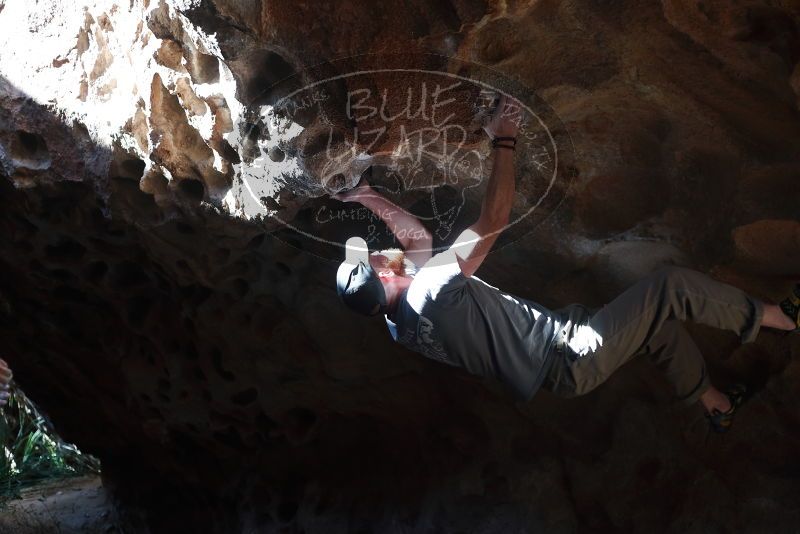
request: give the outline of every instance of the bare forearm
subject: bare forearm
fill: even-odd
[[[502,95],[488,125],[484,128],[493,140],[493,166],[481,208],[481,215],[475,223],[461,233],[450,248],[456,254],[462,274],[468,277],[473,275],[485,259],[499,235],[507,226],[515,194],[514,159],[514,147],[520,119],[521,108],[518,101],[511,99],[506,95]]]
[[[513,204],[515,193],[514,160],[514,151],[503,148],[495,148],[493,166],[490,178],[482,204],[480,220],[484,225],[491,226],[493,230],[498,230],[507,224]]]
[[[431,235],[417,217],[410,214],[381,195],[374,192],[358,198],[359,202],[369,209],[387,225],[405,249],[418,248],[423,245],[430,247]]]
[[[462,273],[467,277],[471,276],[478,268],[507,224],[513,202],[515,190],[513,152],[508,149],[494,148],[494,162],[491,174],[482,205],[481,214],[478,220],[458,236],[451,248],[459,258],[459,263]]]

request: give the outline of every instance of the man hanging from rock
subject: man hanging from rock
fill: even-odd
[[[342,201],[359,202],[385,221],[403,248],[370,253],[363,238],[353,237],[346,243],[346,258],[337,271],[337,291],[347,307],[366,315],[383,314],[393,339],[411,349],[446,364],[462,367],[474,374],[494,377],[509,385],[521,400],[529,400],[541,386],[564,398],[589,393],[634,356],[647,353],[665,371],[678,399],[690,405],[700,400],[713,430],[726,431],[745,393],[741,387],[722,392],[710,384],[703,357],[681,322],[685,320],[733,331],[746,343],[754,340],[761,326],[794,331],[800,324],[800,289],[780,306],[763,303],[740,290],[683,267],[663,267],[593,313],[577,303],[553,312],[534,302],[506,293],[473,276],[508,222],[515,193],[514,152],[521,114],[519,103],[503,95],[484,131],[492,138],[493,166],[478,220],[459,235],[450,248],[431,257],[431,235],[417,218],[401,209],[366,184],[334,197]]]

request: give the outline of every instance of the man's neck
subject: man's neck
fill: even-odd
[[[387,293],[387,306],[388,314],[390,317],[394,316],[399,306],[399,303],[404,299],[410,285],[413,280],[413,277],[401,277],[405,281],[401,283],[394,282],[390,285],[385,286],[384,288]]]
[[[396,313],[399,308],[401,302],[405,299],[408,289],[407,287],[399,293],[398,293],[388,310],[390,318],[392,319],[395,317]]]

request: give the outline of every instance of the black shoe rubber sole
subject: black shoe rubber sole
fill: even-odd
[[[722,412],[716,411],[712,414],[706,414],[711,428],[715,432],[720,433],[724,433],[728,431],[732,425],[735,414],[746,399],[747,391],[746,385],[738,384],[731,387],[724,392],[729,399],[731,406],[730,410],[726,412]]]

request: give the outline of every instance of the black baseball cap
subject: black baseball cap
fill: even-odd
[[[353,310],[364,315],[373,315],[376,305],[380,305],[379,311],[386,307],[386,295],[379,277],[369,263],[369,251],[366,241],[360,237],[351,237],[346,243],[346,258],[340,265],[337,272],[337,292],[344,303]]]

